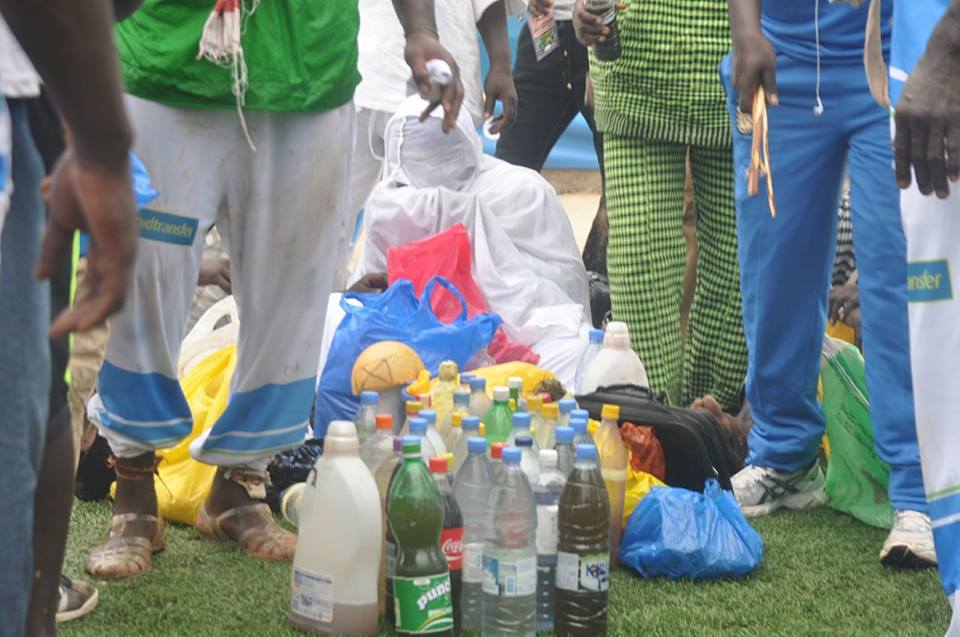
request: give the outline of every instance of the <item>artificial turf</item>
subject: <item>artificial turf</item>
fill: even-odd
[[[779,513],[754,521],[766,544],[764,564],[753,576],[738,580],[707,583],[641,580],[622,570],[613,573],[608,634],[612,636],[761,635],[867,635],[942,636],[949,622],[949,608],[934,571],[901,572],[883,568],[876,558],[885,533],[825,508],[816,511]],[[290,564],[267,563],[247,558],[234,548],[201,541],[192,528],[170,525],[167,532],[168,549],[156,557],[154,571],[124,582],[99,582],[100,607],[88,617],[61,625],[61,636],[131,637],[139,635],[256,636],[298,635],[286,622]],[[67,575],[87,577],[82,571],[85,555],[99,542],[111,511],[108,503],[79,503],[75,504],[65,569]]]

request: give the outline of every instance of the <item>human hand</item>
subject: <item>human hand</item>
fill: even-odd
[[[533,16],[540,17],[547,15],[553,10],[554,0],[528,0],[528,10]]]
[[[610,28],[604,25],[602,16],[587,10],[583,0],[577,0],[573,15],[573,24],[578,41],[585,46],[589,47],[606,41],[610,33]],[[616,10],[623,10],[626,6],[618,1],[615,5]]]
[[[450,53],[439,43],[436,34],[423,29],[416,29],[406,35],[405,59],[412,72],[414,81],[421,93],[425,95],[429,94],[431,85],[430,75],[426,66],[427,60],[438,59],[445,61],[450,67],[452,74],[451,80],[443,90],[440,101],[432,104],[421,114],[421,122],[438,106],[442,105],[444,111],[443,132],[448,132],[456,126],[457,117],[462,103],[464,92],[460,77],[459,68]]]
[[[58,162],[51,176],[49,192],[50,215],[36,271],[38,278],[49,278],[71,248],[75,230],[87,231],[90,236],[90,250],[88,256],[87,291],[78,297],[72,307],[65,310],[54,321],[50,331],[52,337],[61,336],[71,331],[85,331],[98,325],[123,306],[136,253],[137,235],[136,211],[132,189],[129,162],[126,158],[115,165],[85,163],[77,160],[72,149],[68,148]]]
[[[490,128],[491,133],[496,134],[515,123],[518,99],[510,68],[499,68],[491,68],[488,72],[484,86],[485,101],[483,119],[488,119],[492,116],[495,104],[499,100],[502,104],[502,113],[494,119]]]
[[[957,182],[960,178],[960,84],[957,80],[960,73],[960,17],[949,11],[930,39],[925,53],[905,84],[895,110],[895,169],[899,188],[907,188],[911,182],[911,165],[919,191],[926,196],[935,191],[939,199],[949,196],[949,181]],[[944,28],[951,25],[947,20],[953,20],[954,33]]]
[[[763,87],[769,107],[779,105],[776,81],[776,54],[771,44],[761,32],[758,31],[754,34],[737,38],[734,43],[733,52],[732,81],[739,97],[739,110],[744,113],[752,113],[754,97],[759,87]]]
[[[230,272],[230,262],[228,257],[224,256],[216,256],[201,260],[198,278],[198,285],[202,286],[215,285],[221,288],[225,293],[232,294],[232,286]]]
[[[829,299],[829,319],[833,322],[841,322],[853,328],[858,348],[862,340],[861,311],[859,299],[859,291],[857,285],[849,284],[833,287],[830,292]]]

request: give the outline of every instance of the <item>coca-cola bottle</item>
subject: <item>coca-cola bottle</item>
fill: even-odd
[[[450,575],[454,614],[454,634],[459,634],[461,625],[461,593],[463,558],[463,544],[464,524],[461,510],[454,496],[453,490],[447,475],[448,469],[448,458],[438,456],[430,459],[429,467],[435,478],[444,500],[444,522],[440,542],[441,548],[447,561]]]

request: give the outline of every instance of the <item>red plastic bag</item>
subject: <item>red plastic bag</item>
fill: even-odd
[[[485,298],[472,276],[472,247],[468,231],[463,224],[456,224],[448,229],[424,239],[388,249],[387,254],[388,281],[391,285],[398,279],[409,279],[413,284],[416,292],[419,296],[427,282],[434,276],[441,276],[449,280],[462,294],[467,304],[468,318],[489,311]],[[540,357],[527,346],[510,341],[501,327],[486,350],[498,363],[521,361],[536,364]],[[437,317],[444,322],[452,321],[462,310],[461,302],[446,289],[438,286],[431,296],[432,307]]]
[[[657,478],[661,481],[665,481],[666,465],[663,449],[651,426],[640,426],[626,421],[621,428],[621,435],[630,452],[630,465],[636,471],[645,472]]]

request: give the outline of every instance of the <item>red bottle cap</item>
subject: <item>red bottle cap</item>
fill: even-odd
[[[433,473],[446,473],[448,470],[448,463],[446,457],[436,456],[429,459],[429,470]]]
[[[393,416],[390,414],[377,414],[375,417],[376,429],[381,430],[392,430],[393,426]]]
[[[505,447],[505,443],[493,443],[491,446],[491,457],[494,459],[502,459],[502,454]]]

